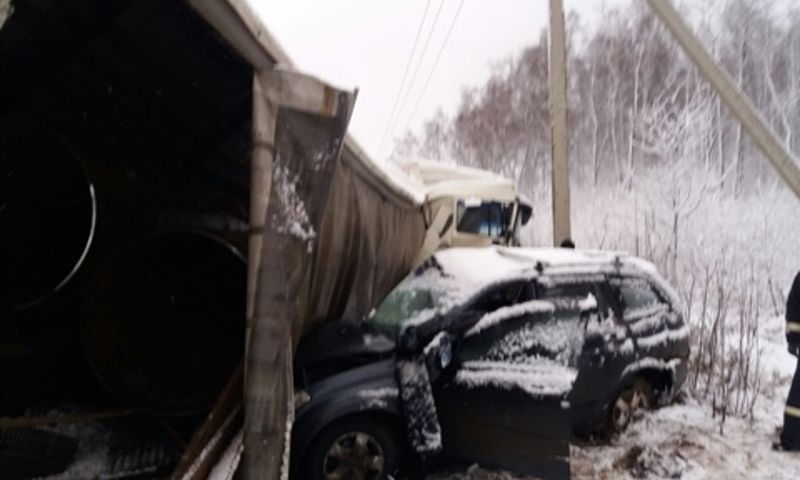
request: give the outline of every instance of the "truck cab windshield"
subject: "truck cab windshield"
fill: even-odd
[[[512,226],[513,203],[490,201],[482,201],[478,199],[467,199],[465,200],[458,200],[456,220],[458,232],[500,238],[506,234]]]

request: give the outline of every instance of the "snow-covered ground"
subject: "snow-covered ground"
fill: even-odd
[[[633,423],[624,434],[604,444],[573,446],[571,452],[572,478],[577,479],[756,479],[800,480],[800,453],[772,451],[772,442],[777,438],[776,430],[782,423],[784,402],[797,360],[787,352],[783,332],[783,319],[779,317],[765,319],[759,329],[763,382],[760,395],[752,412],[752,418],[728,417],[722,425],[719,414],[713,415],[713,401],[702,402],[687,392],[679,402],[647,414]],[[447,475],[434,475],[428,480],[530,480],[528,478],[503,472],[491,472],[476,465],[463,472]]]
[[[758,412],[753,422],[738,418],[728,418],[721,432],[718,419],[712,418],[710,406],[690,400],[683,404],[670,406],[648,415],[632,426],[625,435],[605,446],[597,447],[574,447],[572,451],[572,463],[573,479],[653,479],[670,478],[693,479],[800,479],[800,453],[786,453],[773,451],[771,447],[776,427],[781,423],[782,404],[772,404],[774,412]]]

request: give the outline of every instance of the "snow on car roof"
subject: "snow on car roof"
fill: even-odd
[[[488,282],[520,274],[528,271],[535,272],[538,265],[543,269],[555,267],[578,266],[590,267],[595,266],[612,266],[617,259],[624,260],[620,252],[613,252],[556,248],[529,248],[492,246],[475,248],[453,248],[440,251],[435,254],[436,261],[445,273],[457,278],[481,282]]]
[[[593,265],[612,264],[618,260],[622,261],[629,256],[623,252],[596,250],[582,250],[570,248],[524,248],[498,247],[504,255],[518,257],[521,261],[530,261],[542,263],[544,267],[554,267],[579,265],[586,266]]]
[[[475,285],[485,285],[506,279],[511,279],[526,276],[537,276],[542,274],[568,272],[581,273],[599,273],[615,271],[645,273],[674,304],[679,304],[678,296],[674,290],[661,276],[652,262],[617,251],[585,250],[566,248],[537,248],[492,246],[473,248],[466,247],[448,249],[437,252],[434,257],[444,274],[452,277],[458,281],[463,281]]]

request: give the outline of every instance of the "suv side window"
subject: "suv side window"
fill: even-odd
[[[485,359],[486,352],[492,350],[497,342],[511,331],[530,320],[532,313],[524,311],[516,312],[503,309],[528,302],[533,298],[533,292],[532,285],[527,281],[518,281],[488,291],[469,306],[469,310],[479,313],[480,317],[478,321],[487,315],[504,316],[504,312],[508,313],[507,317],[496,323],[490,328],[486,328],[478,333],[472,334],[468,330],[464,337],[464,341],[459,356],[462,361]]]
[[[529,282],[525,281],[514,282],[494,288],[488,291],[472,304],[471,309],[486,313],[491,312],[503,307],[508,306],[527,301],[532,298],[532,290]]]
[[[652,307],[659,303],[659,299],[649,286],[632,284],[634,285],[628,284],[624,282],[620,288],[621,297],[625,310],[635,310]]]
[[[573,280],[568,276],[557,277],[552,281],[541,281],[538,287],[538,298],[560,300],[569,304],[585,300],[591,295],[595,298],[599,312],[604,312],[608,307],[605,291],[606,280],[604,276],[599,276],[595,278],[576,278]]]
[[[528,303],[517,302],[520,311],[496,326],[465,340],[464,359],[468,360],[497,361],[518,364],[533,364],[545,361],[554,361],[560,364],[572,366],[576,365],[583,345],[585,330],[581,320],[581,301],[585,301],[590,295],[598,296],[597,285],[589,280],[564,276],[537,285],[538,296],[528,296],[533,300]],[[530,283],[531,291],[535,284]]]
[[[627,321],[635,320],[643,316],[652,314],[654,310],[665,308],[666,304],[652,286],[649,281],[643,278],[635,277],[624,277],[614,279],[613,284],[615,288],[622,313],[623,319]]]

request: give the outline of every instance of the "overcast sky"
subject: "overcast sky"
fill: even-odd
[[[412,63],[406,78],[406,90],[413,77],[412,90],[397,97],[412,47],[429,0],[249,0],[267,27],[299,68],[342,88],[360,90],[349,130],[373,158],[383,161],[390,152],[393,143],[391,138],[379,149],[390,119],[395,103],[403,107],[395,122],[392,137],[400,136],[407,128],[416,129],[440,107],[449,113],[456,109],[463,87],[479,85],[488,78],[493,64],[515,55],[528,45],[535,43],[548,18],[548,0],[465,0],[454,24],[461,0],[431,0]],[[565,0],[566,9],[576,11],[588,22],[597,22],[603,5],[618,5],[626,0]],[[453,28],[437,66],[423,95],[423,88],[452,23]],[[415,78],[419,56],[431,30],[430,39]]]

